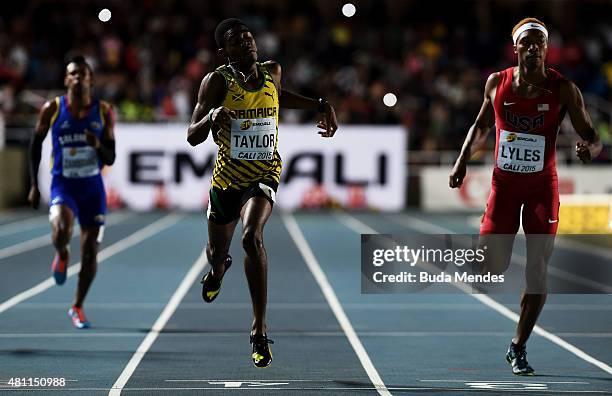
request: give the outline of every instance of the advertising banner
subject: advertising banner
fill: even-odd
[[[287,210],[302,208],[337,207],[396,211],[404,208],[406,189],[406,149],[407,135],[404,128],[373,126],[342,126],[333,138],[322,138],[314,125],[281,125],[279,132],[279,151],[283,160],[282,178],[277,197],[277,206]],[[174,208],[188,210],[203,210],[207,205],[210,180],[218,148],[210,138],[195,148],[186,142],[186,124],[118,124],[115,129],[117,157],[114,165],[103,172],[109,205],[148,211],[155,208]],[[48,200],[50,183],[49,162],[51,154],[50,139],[46,138],[44,146],[39,181],[43,198]]]

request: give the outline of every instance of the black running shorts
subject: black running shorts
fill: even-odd
[[[243,206],[250,198],[258,196],[265,197],[273,205],[275,201],[276,191],[279,185],[272,181],[267,180],[252,183],[247,189],[237,190],[229,188],[225,190],[213,187],[209,191],[209,200],[207,212],[207,218],[213,223],[219,225],[225,225],[237,219]]]

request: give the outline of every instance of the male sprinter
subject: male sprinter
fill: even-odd
[[[91,326],[83,311],[83,302],[96,273],[98,245],[103,233],[101,229],[105,221],[106,197],[100,170],[105,165],[112,165],[115,159],[114,120],[111,106],[106,102],[92,99],[91,94],[93,79],[92,69],[82,56],[76,56],[66,66],[64,83],[67,88],[67,94],[45,103],[40,111],[30,148],[31,188],[27,199],[33,208],[38,208],[40,200],[37,178],[41,156],[42,144],[50,128],[52,143],[52,175],[50,205],[50,219],[52,230],[52,241],[56,251],[52,266],[52,271],[56,284],[61,285],[65,282],[69,260],[69,244],[72,235],[74,216],[78,218],[81,230],[81,265],[74,303],[68,312],[74,326],[80,329]]]
[[[219,53],[228,62],[203,78],[188,133],[187,140],[193,147],[205,141],[212,129],[213,140],[219,147],[212,178],[207,215],[209,236],[206,253],[212,268],[202,279],[202,297],[207,302],[212,302],[219,292],[224,274],[233,262],[228,253],[231,241],[238,219],[242,221],[242,244],[246,254],[244,266],[253,306],[254,317],[250,339],[252,346],[252,360],[256,367],[265,368],[271,363],[272,357],[266,332],[267,276],[267,257],[263,242],[263,228],[271,213],[280,178],[282,164],[277,148],[279,105],[284,108],[317,110],[325,116],[318,124],[321,136],[332,137],[338,128],[334,108],[323,99],[311,99],[281,89],[281,66],[273,61],[257,63],[257,47],[251,31],[242,21],[232,18],[219,23],[214,32]]]
[[[545,66],[548,32],[543,22],[532,17],[520,21],[511,32],[519,65],[491,74],[486,82],[483,104],[474,124],[469,130],[460,154],[450,175],[450,188],[460,187],[465,176],[467,160],[484,143],[493,123],[496,127],[495,166],[492,178],[492,187],[480,230],[480,244],[499,254],[498,260],[486,259],[485,272],[502,273],[508,268],[515,234],[519,227],[519,220],[522,206],[522,222],[527,242],[526,287],[522,294],[520,316],[515,336],[512,340],[506,356],[515,375],[533,375],[534,371],[526,359],[526,343],[546,300],[546,267],[551,254],[558,225],[559,199],[555,159],[556,137],[562,120],[567,112],[576,131],[583,141],[576,144],[576,154],[582,162],[588,162],[601,152],[601,143],[585,107],[580,90],[556,71]]]

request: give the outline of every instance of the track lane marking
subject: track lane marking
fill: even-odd
[[[339,300],[334,290],[323,271],[295,219],[291,214],[282,213],[281,217],[289,233],[308,267],[318,284],[335,316],[357,356],[359,360],[379,395],[384,396],[391,395],[358,337]]]
[[[51,233],[50,233],[37,237],[0,249],[0,260],[10,257],[46,246],[51,244]],[[107,225],[110,226],[114,225],[126,220],[131,217],[133,217],[133,214],[120,214],[109,219]],[[78,237],[80,233],[73,232],[71,240]],[[75,227],[75,231],[79,228]]]
[[[98,264],[113,256],[149,238],[167,228],[177,223],[183,216],[174,214],[170,214],[161,218],[100,251],[98,254]],[[14,296],[0,304],[0,314],[20,303],[56,285],[53,278],[49,277],[38,284]],[[68,267],[67,272],[67,278],[76,274],[80,271],[81,265],[81,261]]]
[[[606,363],[597,359],[556,335],[548,331],[536,324],[533,329],[534,333],[539,335],[573,354],[583,360],[599,368],[607,373],[612,375],[612,367]],[[467,294],[511,320],[518,324],[519,315],[490,297],[486,295],[472,293],[468,286],[454,283],[452,285],[458,288]],[[362,234],[380,234],[375,230],[356,218],[346,213],[336,213],[335,216],[345,225],[357,233]],[[429,226],[423,229],[424,232],[428,232],[433,229],[446,231],[442,234],[454,234],[453,231],[430,223]],[[422,220],[418,221],[422,223],[426,223]]]
[[[9,223],[4,224],[0,225],[0,237],[14,234],[30,230],[35,228],[42,227],[48,224],[48,215],[38,215],[33,217],[30,217]]]
[[[178,306],[193,284],[207,264],[206,252],[204,249],[200,255],[193,264],[183,279],[152,327],[136,350],[108,393],[109,396],[119,396],[127,383],[137,368],[144,357],[176,310]]]
[[[563,280],[591,288],[607,294],[612,293],[612,286],[566,271],[549,263],[548,270],[549,274]],[[444,227],[429,223],[420,219],[410,219],[402,217],[398,219],[390,216],[385,216],[396,224],[416,229],[423,233],[444,234],[455,234],[456,232]],[[558,238],[555,241],[555,245],[561,249],[570,250],[575,252],[584,253],[588,250],[583,247],[579,248],[580,244],[573,241],[569,241]],[[526,264],[526,257],[520,254],[512,252],[511,262],[525,268]],[[603,255],[602,248],[594,247],[587,253],[610,259],[610,253]],[[518,234],[519,238],[525,239],[525,234]]]

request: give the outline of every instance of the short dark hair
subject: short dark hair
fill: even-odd
[[[229,18],[220,22],[217,26],[215,30],[215,40],[218,48],[222,48],[225,46],[226,38],[226,33],[231,30],[242,28],[243,30],[250,31],[247,25],[239,19],[235,18]]]
[[[75,63],[77,65],[84,65],[89,71],[90,75],[93,75],[93,70],[90,64],[88,63],[83,55],[76,55],[72,57],[71,57],[69,61],[66,66],[71,63]]]

